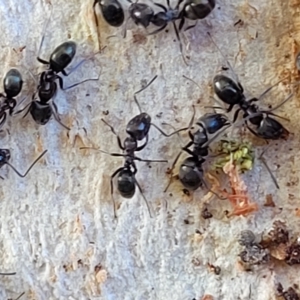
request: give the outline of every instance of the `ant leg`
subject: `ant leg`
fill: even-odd
[[[31,108],[32,102],[28,104],[27,104],[24,108],[16,112],[14,112],[14,115],[20,114],[22,112],[27,109],[27,111],[23,117],[24,118],[27,116]]]
[[[243,90],[243,89],[239,81],[237,74],[235,73],[233,68],[228,60],[227,60],[225,56],[219,47],[213,39],[210,33],[208,31],[207,33],[210,38],[212,42],[215,46],[225,61],[233,75],[235,76],[236,81],[238,84],[240,88],[242,88],[242,92]]]
[[[195,118],[196,111],[195,109],[195,105],[193,105],[193,114],[188,126],[177,130],[171,125],[166,123],[162,123],[163,125],[167,125],[171,126],[174,130],[175,131],[169,134],[169,135],[164,132],[158,127],[155,124],[151,123],[159,132],[165,136],[169,137],[175,134],[177,134],[179,138],[181,141],[181,138],[179,134],[178,133],[181,131],[187,130],[191,128],[194,122]],[[193,139],[194,141],[194,137],[190,131],[189,130],[189,135],[192,141]]]
[[[175,8],[176,9],[178,9],[180,5],[184,0],[178,0],[177,4]],[[169,4],[170,6],[170,3]]]
[[[160,160],[146,159],[142,159],[138,157],[134,156],[133,159],[136,160],[143,162],[169,162],[166,160]]]
[[[241,109],[240,109],[236,110],[236,112],[234,114],[234,115],[232,123],[235,123],[237,119],[239,114],[241,111]]]
[[[249,125],[247,121],[245,121],[246,126],[249,131],[254,135],[257,137],[261,138],[262,137],[258,135]]]
[[[230,104],[230,105],[226,111],[227,113],[231,112],[231,111],[233,108],[235,104]]]
[[[24,294],[25,296],[25,292],[21,293],[15,300],[19,300]]]
[[[192,25],[187,27],[184,31],[187,31],[195,27],[196,27],[196,26],[198,22],[196,20],[195,24]]]
[[[179,33],[175,22],[172,22],[175,32],[177,39],[179,43],[180,50],[183,60],[186,65],[188,65],[186,61],[185,57],[183,53],[183,48]]]
[[[181,31],[184,25],[185,21],[185,17],[183,16],[182,15],[179,25],[179,31]]]
[[[110,128],[112,132],[117,138],[119,147],[121,150],[125,150],[125,149],[122,144],[121,141],[121,140],[119,136],[115,131],[113,127],[114,126],[112,126],[103,119],[101,119],[104,124],[105,124]]]
[[[128,17],[125,22],[124,26],[123,35],[122,33],[124,39],[125,37],[126,39],[127,31],[127,27],[130,17]]]
[[[6,276],[15,275],[16,275],[16,272],[11,272],[13,273],[0,273],[0,275]]]
[[[171,173],[170,171],[170,178],[168,183],[164,191],[164,193],[166,193],[172,182],[173,176],[173,170],[176,164],[182,153],[182,150],[181,150],[176,157],[170,169]]]
[[[166,22],[166,24],[156,30],[152,32],[147,34],[148,35],[153,35],[157,33],[158,33],[166,28],[168,24]]]
[[[65,91],[66,90],[73,88],[83,83],[90,81],[98,81],[99,79],[99,77],[94,79],[93,78],[91,79],[87,79],[79,82],[67,87],[63,87],[63,79],[59,76],[57,75],[56,77],[59,81],[59,85],[61,89]]]
[[[155,3],[153,4],[163,9],[164,12],[167,12],[168,11],[166,7],[164,5],[157,3]],[[167,2],[169,6],[168,0],[167,1]]]
[[[144,144],[138,147],[137,147],[135,151],[137,152],[138,151],[142,151],[140,150],[144,149],[147,144],[149,139],[149,135],[147,135],[146,138],[146,140]]]
[[[139,109],[140,113],[142,113],[141,107],[136,97],[136,93],[137,94],[141,92],[147,88],[156,80],[157,76],[157,75],[153,77],[147,85],[143,87],[139,90],[134,93],[134,100],[136,103]]]
[[[17,175],[23,178],[26,177],[26,176],[36,163],[45,155],[48,150],[45,150],[30,166],[24,174],[22,174],[13,166],[9,163],[8,162],[4,163],[6,164],[11,168],[12,168]]]
[[[93,5],[93,9],[95,24],[96,24],[97,36],[99,49],[101,49],[99,34],[98,18],[96,12],[95,7],[98,2],[100,3],[100,1],[99,0],[95,0]]]
[[[0,118],[1,119],[0,124],[0,128],[2,128],[5,123],[7,115],[6,116],[6,112],[3,112],[3,113]]]
[[[145,196],[142,191],[141,187],[139,183],[136,179],[135,176],[137,172],[137,169],[135,164],[134,161],[132,165],[134,170],[133,169],[134,179],[136,184],[146,204],[149,214],[150,218],[154,218],[153,217],[152,213],[151,208]]]
[[[191,127],[185,127],[177,130],[169,134],[165,133],[163,130],[153,123],[150,124],[157,129],[160,133],[166,137],[169,137],[182,131],[185,131],[189,129]]]
[[[203,145],[202,144],[202,148],[207,147],[216,139],[228,129],[231,125],[230,123],[229,125],[225,127],[212,137],[208,142]]]
[[[273,85],[268,88],[258,97],[256,101],[260,101],[267,93],[281,82],[285,79],[283,79],[277,82]]]
[[[111,189],[111,196],[113,204],[114,216],[115,219],[117,219],[116,210],[115,200],[113,194],[113,180],[116,175],[121,171],[123,170],[123,167],[122,167],[118,169],[111,175],[110,183]]]
[[[264,157],[263,156],[266,151],[267,151],[268,147],[261,153],[261,154],[258,159],[261,160],[264,165],[269,173],[277,189],[279,189],[279,186],[277,181],[271,170],[268,165]]]
[[[170,169],[170,178],[168,184],[165,189],[164,192],[164,193],[167,192],[168,189],[172,182],[173,176],[172,178],[173,173],[173,170],[183,151],[187,151],[184,149],[186,149],[192,145],[193,145],[193,141],[190,141],[187,145],[183,147],[176,157],[172,164],[172,165]]]
[[[283,105],[288,101],[294,96],[294,94],[290,94],[289,96],[276,106],[273,108],[269,110],[262,111],[262,112],[267,113],[269,113],[276,110]]]
[[[135,95],[141,92],[147,88],[155,81],[158,76],[156,74],[150,81],[149,83],[148,83],[143,87],[139,90],[134,93],[134,95]]]
[[[45,59],[40,58],[41,50],[44,42],[46,30],[47,30],[49,22],[51,18],[53,9],[52,5],[50,3],[51,7],[50,15],[44,26],[43,31],[42,37],[39,47],[37,58],[38,61],[43,64],[49,64],[49,61],[43,60]]]
[[[91,59],[95,56],[103,51],[106,47],[105,45],[104,47],[100,49],[100,50],[95,53],[94,53],[86,58],[85,58],[82,60],[74,67],[68,72],[67,72],[64,70],[61,71],[64,76],[68,76],[78,69],[83,63]]]
[[[53,114],[53,115],[56,121],[63,127],[69,131],[70,130],[71,130],[70,128],[62,123],[58,114],[58,110],[56,105],[53,101],[52,103],[52,108],[51,106]]]

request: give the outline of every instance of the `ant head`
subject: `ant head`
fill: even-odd
[[[244,98],[243,90],[242,89],[240,85],[239,85],[234,81],[230,78],[224,75],[216,75],[213,80],[213,88],[215,93],[218,97],[221,100],[227,104],[232,105],[239,104]]]
[[[4,78],[3,82],[4,90],[6,94],[7,98],[13,98],[17,96],[21,91],[23,83],[22,77],[20,72],[16,69],[12,69],[8,71]]]
[[[210,134],[214,134],[215,133],[225,126],[228,125],[229,125],[228,119],[226,115],[218,113],[206,113],[206,114],[199,118],[196,123],[199,127],[200,126]]]
[[[58,73],[64,70],[70,63],[73,59],[76,53],[76,43],[72,41],[67,41],[58,46],[52,53],[50,57],[50,67],[54,72]]]
[[[10,154],[10,150],[6,149],[0,149],[0,165],[2,165],[6,163],[10,160],[11,155]]]
[[[148,134],[151,124],[151,117],[146,113],[142,113],[138,115],[131,119],[127,125],[126,130],[127,133],[138,141],[140,141],[144,139]]]

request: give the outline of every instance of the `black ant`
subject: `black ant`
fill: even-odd
[[[151,23],[155,26],[160,27],[159,28],[148,34],[152,35],[164,30],[169,23],[172,22],[176,35],[177,39],[180,44],[180,50],[182,54],[182,45],[177,27],[175,21],[180,18],[180,14],[179,7],[183,0],[179,0],[175,8],[173,10],[170,5],[170,0],[167,0],[167,8],[163,5],[158,3],[153,3],[164,11],[162,11],[155,13],[153,9],[149,5],[142,3],[134,3],[130,0],[128,0],[131,4],[129,8],[129,15],[136,25],[141,25],[146,29]],[[126,27],[125,30],[124,36],[126,33]]]
[[[7,165],[19,176],[23,178],[26,177],[26,176],[36,163],[45,155],[48,150],[43,151],[43,152],[30,166],[24,174],[21,174],[14,166],[9,163],[10,157],[11,157],[10,150],[6,149],[0,149],[0,168],[1,168],[5,165]],[[4,178],[0,176],[1,179],[5,179]],[[7,275],[9,275],[8,273]],[[11,275],[13,275],[12,273]]]
[[[65,91],[88,81],[96,81],[100,78],[91,79],[87,79],[79,82],[65,88],[63,84],[63,78],[58,74],[61,73],[65,76],[68,76],[72,73],[86,61],[95,55],[95,54],[81,61],[67,73],[65,69],[72,61],[76,53],[77,44],[73,41],[68,41],[63,43],[56,47],[50,56],[50,61],[40,58],[40,53],[44,41],[45,29],[40,44],[37,59],[42,64],[48,65],[48,69],[42,72],[39,78],[39,84],[38,82],[37,92],[33,95],[31,103],[17,113],[21,112],[28,108],[28,109],[24,117],[29,113],[30,113],[35,122],[40,125],[45,125],[50,119],[52,114],[58,123],[68,130],[71,130],[61,122],[59,117],[57,107],[54,101],[50,102],[56,94],[57,90],[57,79],[61,89]],[[45,27],[46,29],[50,18],[49,19]]]
[[[283,125],[270,116],[280,117],[271,112],[277,109],[290,99],[293,95],[289,95],[285,100],[275,107],[269,110],[260,110],[258,106],[253,103],[258,101],[270,91],[276,84],[267,89],[264,93],[257,98],[254,98],[247,100],[244,94],[244,90],[239,80],[237,83],[230,78],[224,75],[216,75],[213,80],[213,85],[214,91],[220,100],[229,105],[228,109],[225,111],[230,112],[236,104],[239,108],[234,112],[233,124],[237,120],[239,113],[243,110],[243,118],[245,119],[245,123],[250,132],[256,136],[267,140],[270,139],[276,140],[280,138],[286,138],[289,133],[283,126]],[[208,32],[211,39],[223,57],[225,57]],[[229,62],[226,60],[227,63],[231,71],[235,74]],[[249,126],[248,121],[257,128],[254,129]]]
[[[204,179],[204,175],[202,165],[205,161],[205,157],[209,155],[209,144],[226,129],[230,126],[230,123],[225,115],[217,113],[207,113],[199,118],[196,123],[200,128],[193,134],[189,129],[189,136],[191,140],[184,146],[176,157],[171,167],[171,171],[173,170],[183,151],[187,152],[190,156],[185,159],[180,165],[178,177],[184,188],[190,191],[194,191],[204,184],[209,190],[208,185]],[[171,178],[164,192],[167,191],[172,181],[172,171],[171,173]],[[195,113],[195,109],[193,105],[194,112],[189,127],[193,124]],[[217,133],[214,137],[209,140],[208,134],[214,134]],[[193,145],[193,149],[188,149]],[[224,126],[225,128],[221,130]]]
[[[156,75],[145,87],[134,93],[134,99],[141,113],[130,120],[125,128],[128,135],[122,143],[120,138],[112,126],[102,119],[103,122],[110,128],[112,132],[117,138],[119,147],[124,151],[124,154],[118,153],[110,153],[90,147],[83,147],[79,149],[93,149],[113,156],[124,157],[125,159],[124,166],[117,169],[111,176],[111,195],[114,207],[114,215],[116,219],[116,207],[113,195],[114,194],[113,187],[113,178],[118,175],[117,189],[124,198],[131,198],[134,196],[136,187],[137,186],[147,206],[150,216],[152,216],[150,207],[135,176],[137,172],[137,168],[134,160],[146,162],[167,162],[167,160],[146,160],[135,156],[135,152],[141,151],[147,145],[149,137],[148,135],[151,125],[155,127],[159,132],[168,137],[188,128],[180,129],[170,134],[166,134],[157,126],[151,122],[151,118],[146,112],[142,112],[139,104],[136,98],[136,95],[146,89],[157,77]],[[145,139],[145,142],[139,146],[138,142]]]
[[[13,68],[8,71],[5,76],[3,80],[4,94],[0,92],[0,99],[2,98],[3,100],[0,105],[0,129],[4,124],[5,123],[7,116],[7,112],[8,110],[10,117],[13,113],[17,103],[15,99],[14,98],[21,92],[22,88],[23,82],[21,74],[18,70]]]
[[[153,3],[158,7],[162,9],[162,11],[155,13],[153,9],[149,5],[142,3],[134,3],[130,0],[128,0],[131,4],[129,8],[129,15],[136,25],[141,25],[146,29],[151,23],[159,28],[148,34],[151,35],[155,34],[165,29],[170,22],[172,22],[175,32],[177,40],[179,41],[180,51],[183,57],[184,62],[186,63],[185,58],[183,54],[183,48],[179,33],[183,26],[186,18],[193,20],[205,18],[215,7],[215,0],[209,0],[208,3],[201,3],[204,1],[194,0],[190,0],[184,4],[183,10],[182,8],[181,12],[179,8],[183,0],[179,0],[176,5],[174,9],[170,6],[170,0],[166,0],[167,4],[167,7],[163,5],[158,3]],[[178,29],[175,22],[180,19],[179,30]],[[187,30],[197,25],[193,25],[186,29]],[[125,27],[124,37],[126,34],[126,25]]]

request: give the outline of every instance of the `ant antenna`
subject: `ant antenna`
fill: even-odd
[[[141,107],[137,100],[136,95],[141,92],[147,88],[155,81],[158,76],[156,76],[158,75],[154,76],[153,80],[152,78],[151,80],[147,85],[141,88],[141,89],[134,93],[134,99],[139,109],[140,113],[142,113]]]
[[[19,300],[24,294],[25,296],[25,292],[21,293],[15,300]]]
[[[269,173],[277,189],[280,189],[277,181],[271,170],[268,165],[265,158],[263,156],[268,149],[270,147],[268,146],[261,154],[258,159],[261,160],[264,165]]]
[[[183,74],[183,78],[184,78],[192,82],[193,83],[201,90],[201,87],[198,85],[200,84],[198,84],[192,79],[184,75]]]
[[[94,19],[95,21],[97,32],[97,36],[99,49],[101,49],[101,47],[99,35],[98,19],[97,16],[95,9],[95,7],[98,2],[98,0],[95,0],[93,6]]]
[[[136,156],[132,156],[127,154],[117,153],[110,153],[106,151],[92,147],[81,147],[78,149],[83,150],[87,150],[87,149],[91,150],[95,150],[105,154],[107,154],[111,156],[122,157],[132,157],[132,159],[144,162],[169,162],[166,160],[160,160],[146,159],[142,159]]]
[[[53,7],[51,3],[49,2],[51,7],[50,14],[48,19],[45,24],[43,29],[43,33],[39,48],[38,53],[37,57],[38,56],[39,58],[41,51],[41,49],[43,45],[45,37],[45,34],[48,28],[48,25],[50,21],[52,15],[53,9]],[[47,63],[48,65],[48,62]]]
[[[16,272],[12,272],[10,273],[0,273],[0,275],[1,275],[5,276],[16,275]]]
[[[259,101],[272,89],[280,83],[286,79],[289,79],[287,78],[287,77],[280,80],[273,85],[268,88],[258,97],[258,101]]]
[[[207,33],[210,38],[212,42],[215,46],[225,61],[233,75],[234,75],[237,82],[239,83],[239,81],[238,77],[230,63],[217,44],[214,40],[209,32],[207,32]]]
[[[45,150],[31,165],[24,174],[21,174],[14,166],[7,162],[4,164],[6,164],[11,168],[12,168],[17,175],[23,178],[26,177],[26,176],[33,167],[45,154],[48,150]]]
[[[145,196],[142,191],[141,187],[137,180],[135,178],[135,182],[139,190],[139,191],[141,194],[146,204],[150,217],[150,218],[154,218],[153,217],[152,211],[150,205],[147,200]]]

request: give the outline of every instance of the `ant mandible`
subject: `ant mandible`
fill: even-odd
[[[23,82],[21,74],[18,70],[13,68],[8,71],[5,76],[3,80],[4,94],[0,92],[0,100],[2,97],[2,101],[0,105],[0,129],[4,124],[5,123],[7,116],[7,112],[8,110],[10,117],[13,113],[17,103],[15,99],[16,96],[21,92],[23,84]]]

